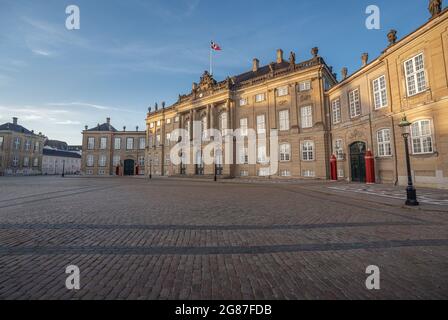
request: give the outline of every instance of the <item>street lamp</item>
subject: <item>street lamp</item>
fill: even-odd
[[[407,170],[408,180],[407,195],[406,206],[417,206],[420,204],[417,200],[417,195],[416,190],[413,184],[410,159],[409,148],[409,143],[410,129],[411,123],[407,119],[405,114],[402,120],[399,125],[402,130],[402,135],[404,139],[405,147],[406,158]]]
[[[65,175],[65,160],[63,160],[62,176],[64,179]]]

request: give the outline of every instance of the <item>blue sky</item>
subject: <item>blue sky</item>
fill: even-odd
[[[179,93],[188,93],[193,81],[197,81],[204,70],[209,69],[209,43],[213,38],[224,50],[215,56],[214,71],[217,80],[250,70],[252,58],[258,57],[263,65],[275,60],[275,49],[282,48],[287,56],[291,50],[295,51],[298,61],[310,59],[310,48],[319,46],[321,54],[337,73],[346,65],[351,73],[360,67],[362,52],[368,52],[371,58],[377,57],[387,44],[386,33],[392,28],[397,28],[399,37],[414,30],[428,19],[427,0],[369,0],[314,1],[286,0],[269,1],[255,0],[175,0],[169,1],[141,0],[0,0],[0,123],[8,122],[12,116],[18,116],[22,125],[55,139],[64,140],[72,144],[81,144],[81,132],[85,125],[94,126],[110,115],[114,127],[143,128],[147,107],[165,101],[170,104],[176,101]],[[70,31],[65,28],[65,7],[73,4],[78,5],[81,12],[81,30]],[[367,5],[377,5],[381,10],[381,30],[368,30],[365,26]]]

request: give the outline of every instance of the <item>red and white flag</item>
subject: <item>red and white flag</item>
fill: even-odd
[[[211,49],[217,51],[222,51],[221,47],[216,43],[213,41],[211,41]]]

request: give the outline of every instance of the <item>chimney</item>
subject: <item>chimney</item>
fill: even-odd
[[[369,54],[367,53],[363,53],[361,60],[362,58],[362,67],[366,66],[368,63]]]
[[[283,51],[282,49],[278,49],[277,52],[277,63],[279,64],[283,62]]]
[[[124,132],[126,132],[126,126],[124,126],[123,129]]]
[[[255,72],[257,72],[259,68],[259,60],[255,58],[254,57],[253,62],[252,71]]]
[[[16,117],[11,118],[13,119],[13,124],[16,125],[18,124],[18,118]]]
[[[139,126],[136,126],[136,130],[138,133],[139,129]]]
[[[88,130],[88,126],[86,124],[85,126],[85,130],[87,131]]]
[[[109,117],[106,119],[108,125],[109,123],[110,125],[111,118]]]

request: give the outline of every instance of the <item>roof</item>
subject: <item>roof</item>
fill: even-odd
[[[43,151],[43,155],[46,156],[64,157],[69,158],[74,158],[81,159],[81,155],[79,153],[52,149],[46,148],[44,148]]]
[[[48,140],[45,142],[45,146],[48,146],[56,149],[63,150],[68,150],[68,146],[66,142],[62,141],[54,140]]]
[[[36,135],[31,131],[20,125],[11,123],[6,123],[1,125],[0,126],[0,131],[11,131],[28,134],[31,135]]]
[[[85,130],[91,132],[95,131],[112,132],[117,132],[117,131],[113,126],[108,123],[102,123],[104,124],[99,124],[95,127],[87,130]]]

